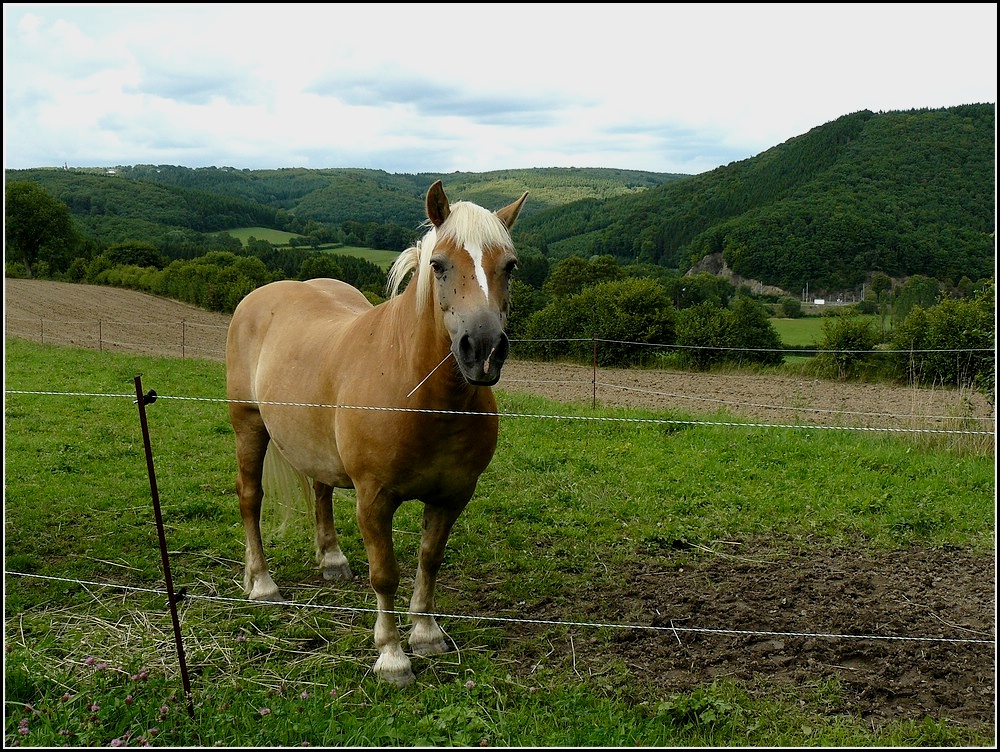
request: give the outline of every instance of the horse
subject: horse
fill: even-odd
[[[387,299],[376,306],[349,284],[335,279],[285,280],[265,284],[246,295],[236,307],[227,333],[226,360],[228,412],[235,433],[238,501],[246,539],[244,589],[250,600],[283,601],[264,556],[260,525],[266,468],[289,468],[314,500],[316,560],[325,580],[352,578],[350,566],[340,547],[333,517],[333,488],[355,488],[356,515],[369,564],[370,584],[378,600],[373,640],[379,654],[373,668],[377,678],[403,688],[416,679],[403,647],[394,610],[400,575],[392,534],[393,514],[405,500],[420,500],[424,506],[418,563],[409,610],[411,629],[407,645],[416,656],[432,656],[452,650],[434,616],[435,584],[451,529],[471,498],[496,449],[499,423],[493,392],[510,349],[505,328],[510,306],[509,284],[518,260],[510,232],[528,193],[495,213],[468,201],[450,203],[439,180],[426,191],[426,234],[396,258],[388,273]]]

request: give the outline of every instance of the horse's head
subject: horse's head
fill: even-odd
[[[517,260],[509,232],[528,193],[503,209],[493,212],[468,202],[449,203],[441,184],[438,180],[428,190],[426,201],[427,216],[432,228],[419,244],[413,263],[416,269],[417,299],[428,305],[433,300],[451,343],[451,351],[464,379],[474,385],[491,386],[499,381],[501,369],[509,352],[509,341],[504,331],[510,306],[509,285]],[[400,284],[405,270],[394,268],[389,284]]]

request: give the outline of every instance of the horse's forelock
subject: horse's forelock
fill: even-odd
[[[439,238],[454,240],[459,247],[473,246],[481,248],[496,247],[512,247],[512,242],[508,229],[494,213],[470,202],[458,201],[451,205],[448,218],[437,228],[432,227],[416,245],[402,252],[390,268],[387,286],[390,296],[397,296],[408,272],[416,271],[417,297],[418,310],[424,306],[430,293],[431,274],[423,272],[429,267],[430,257]]]
[[[460,201],[451,205],[451,211],[445,222],[437,229],[440,237],[454,239],[459,247],[469,245],[484,248],[493,246],[512,247],[512,241],[508,230],[495,213],[469,202]]]

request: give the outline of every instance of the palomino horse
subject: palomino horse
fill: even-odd
[[[230,418],[236,434],[237,489],[246,538],[245,589],[251,599],[282,601],[264,556],[260,527],[265,457],[270,446],[299,477],[311,479],[315,494],[316,556],[325,579],[351,578],[351,570],[340,548],[333,520],[332,488],[356,488],[356,511],[378,607],[373,639],[380,654],[373,668],[377,677],[402,687],[415,680],[409,659],[402,649],[394,607],[400,576],[392,538],[393,515],[404,499],[424,502],[423,529],[414,588],[409,606],[412,624],[408,647],[423,656],[444,653],[451,649],[433,615],[436,578],[452,526],[469,501],[497,446],[498,420],[491,386],[497,383],[510,345],[504,330],[509,308],[509,282],[517,260],[509,232],[528,193],[495,213],[468,202],[449,203],[439,180],[427,191],[426,208],[430,229],[416,246],[401,253],[388,274],[390,299],[375,307],[351,285],[331,279],[274,282],[248,293],[234,312],[227,336],[227,392]]]

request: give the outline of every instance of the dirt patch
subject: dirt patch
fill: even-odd
[[[508,630],[519,646],[536,646],[519,665],[529,672],[535,659],[549,663],[560,659],[582,676],[601,677],[618,660],[635,678],[665,696],[723,678],[737,681],[752,694],[771,695],[777,686],[820,712],[858,716],[877,726],[896,720],[946,719],[990,732],[995,728],[995,558],[957,550],[909,549],[891,552],[825,549],[792,550],[769,540],[720,543],[715,550],[642,556],[643,562],[611,586],[582,583],[556,603],[542,602],[515,606],[525,618],[587,623],[640,625],[651,629],[572,629],[573,640],[546,635],[545,626],[512,627]],[[503,609],[493,596],[487,596],[482,608]],[[825,692],[833,684],[839,691]]]
[[[669,693],[700,685],[719,676],[738,680],[752,691],[780,685],[833,713],[852,713],[880,724],[894,719],[947,719],[992,731],[995,727],[996,557],[959,550],[908,549],[889,553],[820,548],[796,550],[770,540],[724,543],[713,550],[642,552],[635,567],[609,586],[582,582],[561,601],[518,605],[519,614],[546,620],[641,624],[650,630],[623,629],[606,637],[581,629],[571,645],[544,641],[545,656],[554,648],[582,675],[601,676],[614,658],[641,680]],[[564,402],[641,407],[772,423],[909,428],[994,430],[993,407],[978,393],[859,384],[732,373],[691,374],[648,370],[593,369],[583,366],[511,361],[505,366],[501,389],[534,393]],[[8,335],[59,344],[222,360],[229,317],[149,295],[111,288],[30,280],[5,280],[5,328]],[[841,699],[821,705],[823,681],[839,682]],[[546,625],[509,627],[516,637],[546,632]],[[482,605],[492,611],[516,605],[498,603],[493,592],[481,594]]]

